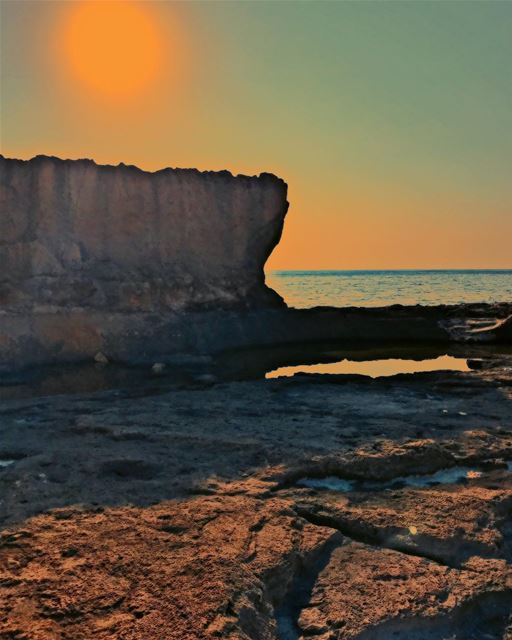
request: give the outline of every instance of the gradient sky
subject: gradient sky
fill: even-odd
[[[236,173],[274,172],[288,181],[290,208],[283,238],[267,266],[275,269],[458,268],[512,268],[512,2],[420,2],[322,2],[264,2],[134,2],[155,30],[158,47],[158,67],[141,94],[104,97],[87,84],[70,62],[69,38],[71,14],[84,0],[1,0],[1,149],[4,156],[28,158],[41,153],[69,158],[91,157],[101,164],[123,162],[151,170],[167,166],[230,170]],[[144,64],[127,55],[132,69],[149,68],[147,31],[132,41]],[[96,52],[92,43],[79,46],[86,64],[94,64]],[[133,0],[117,0],[121,6]]]

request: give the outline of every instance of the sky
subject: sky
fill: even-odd
[[[266,265],[272,269],[512,268],[512,1],[467,1],[255,1],[50,0],[0,0],[1,42],[0,146],[2,155],[26,159],[41,154],[72,158],[91,158],[102,164],[127,163],[152,171],[167,166],[230,171],[252,175],[264,171],[276,173],[288,183],[290,207],[282,240]]]

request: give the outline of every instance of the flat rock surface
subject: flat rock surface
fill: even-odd
[[[421,558],[355,543],[350,543],[336,549],[315,584],[308,606],[303,609],[299,621],[302,639],[314,637],[318,640],[356,638],[363,640],[392,638],[397,640],[432,639],[459,637],[466,639],[502,638],[510,610],[510,596],[512,585],[512,574],[504,562],[474,561],[470,570],[458,571]]]
[[[4,528],[0,542],[0,638],[24,640],[111,638],[129,639],[180,638],[276,639],[509,640],[512,621],[512,372],[507,354],[493,354],[475,371],[407,375],[375,380],[350,376],[298,376],[288,379],[218,382],[205,376],[192,386],[138,385],[80,393],[5,397],[0,407],[1,440],[0,451],[0,515]],[[302,485],[307,478],[318,481],[332,478],[346,482],[344,490]]]

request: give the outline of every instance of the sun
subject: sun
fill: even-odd
[[[156,82],[162,63],[162,37],[156,20],[149,10],[143,4],[133,0],[81,0],[74,3],[67,14],[62,27],[62,51],[73,79],[94,95],[111,100],[122,101],[141,94]]]

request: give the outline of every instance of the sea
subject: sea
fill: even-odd
[[[320,270],[314,271],[288,270],[272,271],[266,274],[266,283],[280,294],[289,306],[297,308],[308,308],[322,305],[341,307],[349,306],[376,307],[396,304],[409,305],[421,304],[426,305],[473,303],[512,302],[512,269],[498,270],[482,269],[480,270]]]

